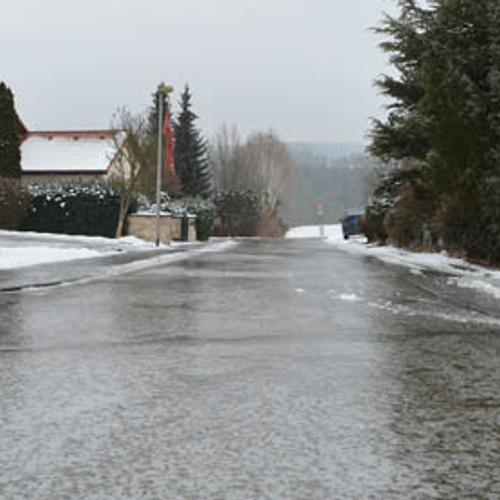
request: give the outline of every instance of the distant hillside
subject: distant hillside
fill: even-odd
[[[363,146],[336,143],[326,144],[293,143],[288,147],[295,165],[294,185],[292,191],[282,205],[281,216],[288,225],[294,226],[318,223],[314,208],[317,202],[324,204],[325,222],[336,223],[345,211],[354,208],[365,206],[371,193],[377,164],[376,160],[364,153]]]
[[[362,144],[335,142],[290,142],[286,144],[294,157],[314,157],[318,159],[323,159],[328,161],[342,158],[354,155],[359,155],[364,153],[365,148]]]

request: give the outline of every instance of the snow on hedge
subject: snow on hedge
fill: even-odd
[[[183,216],[193,217],[205,212],[214,212],[214,206],[212,202],[208,200],[204,200],[200,198],[187,198],[176,200],[172,200],[166,191],[160,194],[160,210],[162,214],[170,215],[174,217],[185,217]],[[137,200],[138,204],[137,213],[142,215],[145,214],[156,214],[157,208],[156,203],[151,203],[145,196],[139,195]]]

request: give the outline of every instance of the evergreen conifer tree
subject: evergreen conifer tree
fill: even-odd
[[[387,18],[378,32],[389,36],[389,41],[383,43],[381,47],[389,53],[391,62],[399,72],[399,78],[384,77],[377,82],[380,89],[392,99],[387,120],[374,122],[371,152],[385,159],[396,160],[408,160],[418,167],[420,185],[425,185],[431,202],[427,226],[437,223],[436,228],[446,244],[466,251],[469,255],[500,262],[500,48],[500,2],[496,0],[431,0],[424,9],[414,0],[400,0],[401,14],[398,18]]]
[[[430,146],[426,133],[425,126],[418,112],[418,106],[425,92],[419,79],[419,72],[423,62],[426,48],[425,41],[425,32],[428,19],[428,14],[417,6],[413,0],[400,0],[401,14],[398,18],[386,16],[381,27],[375,30],[378,34],[390,37],[380,45],[383,51],[388,52],[390,61],[399,74],[397,77],[385,75],[376,80],[376,85],[381,92],[392,100],[389,106],[389,113],[386,121],[374,120],[372,135],[373,140],[370,150],[373,154],[386,160],[396,160],[413,159],[424,160],[428,153]]]
[[[192,97],[187,84],[181,98],[180,107],[180,111],[174,126],[174,137],[175,141],[174,156],[176,173],[180,180],[182,188],[183,194],[187,196],[209,198],[212,192],[212,175],[208,155],[208,147],[200,132],[196,126],[197,115],[192,111]]]
[[[14,98],[11,90],[2,82],[0,82],[0,177],[21,178],[20,128],[19,120],[14,107]]]
[[[473,2],[465,0],[449,0],[436,10],[433,23],[426,35],[429,41],[421,74],[421,80],[426,89],[425,96],[420,105],[419,112],[428,125],[428,134],[432,141],[432,158],[440,188],[452,191],[462,198],[471,200],[477,196],[476,191],[486,171],[495,166],[492,162],[492,149],[498,148],[500,138],[498,126],[492,126],[498,118],[500,110],[500,98],[498,76],[500,72],[498,61],[498,25],[492,25],[490,20],[500,15],[500,5],[497,0],[477,0]]]
[[[148,132],[153,140],[157,141],[158,137],[158,133],[159,117],[158,115],[159,111],[159,96],[158,92],[152,93],[152,103],[148,111],[148,121],[147,125],[148,129]],[[162,94],[163,104],[163,109],[167,109],[166,108],[168,101],[168,97]]]
[[[436,9],[433,23],[427,34],[429,42],[421,78],[427,92],[420,106],[420,113],[429,126],[429,135],[432,141],[432,154],[429,159],[434,182],[439,192],[447,195],[455,211],[454,220],[460,221],[453,237],[460,241],[460,246],[472,255],[497,260],[500,255],[500,197],[497,193],[500,182],[499,154],[500,150],[500,78],[499,37],[500,3],[496,0],[449,0],[440,4]]]

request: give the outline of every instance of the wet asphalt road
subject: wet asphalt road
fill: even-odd
[[[0,498],[9,500],[110,499],[500,499],[500,309],[478,297],[462,295],[439,274],[415,276],[407,270],[336,250],[319,240],[280,241],[245,241],[230,251],[200,255],[190,260],[86,284],[26,293],[0,294]]]

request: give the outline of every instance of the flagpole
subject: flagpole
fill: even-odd
[[[162,161],[162,134],[164,115],[164,102],[165,98],[169,93],[173,92],[173,88],[171,86],[167,86],[162,82],[158,87],[157,93],[158,97],[158,139],[157,162],[156,196],[156,247],[159,247],[160,241],[160,229],[161,207],[160,208],[161,200]]]

